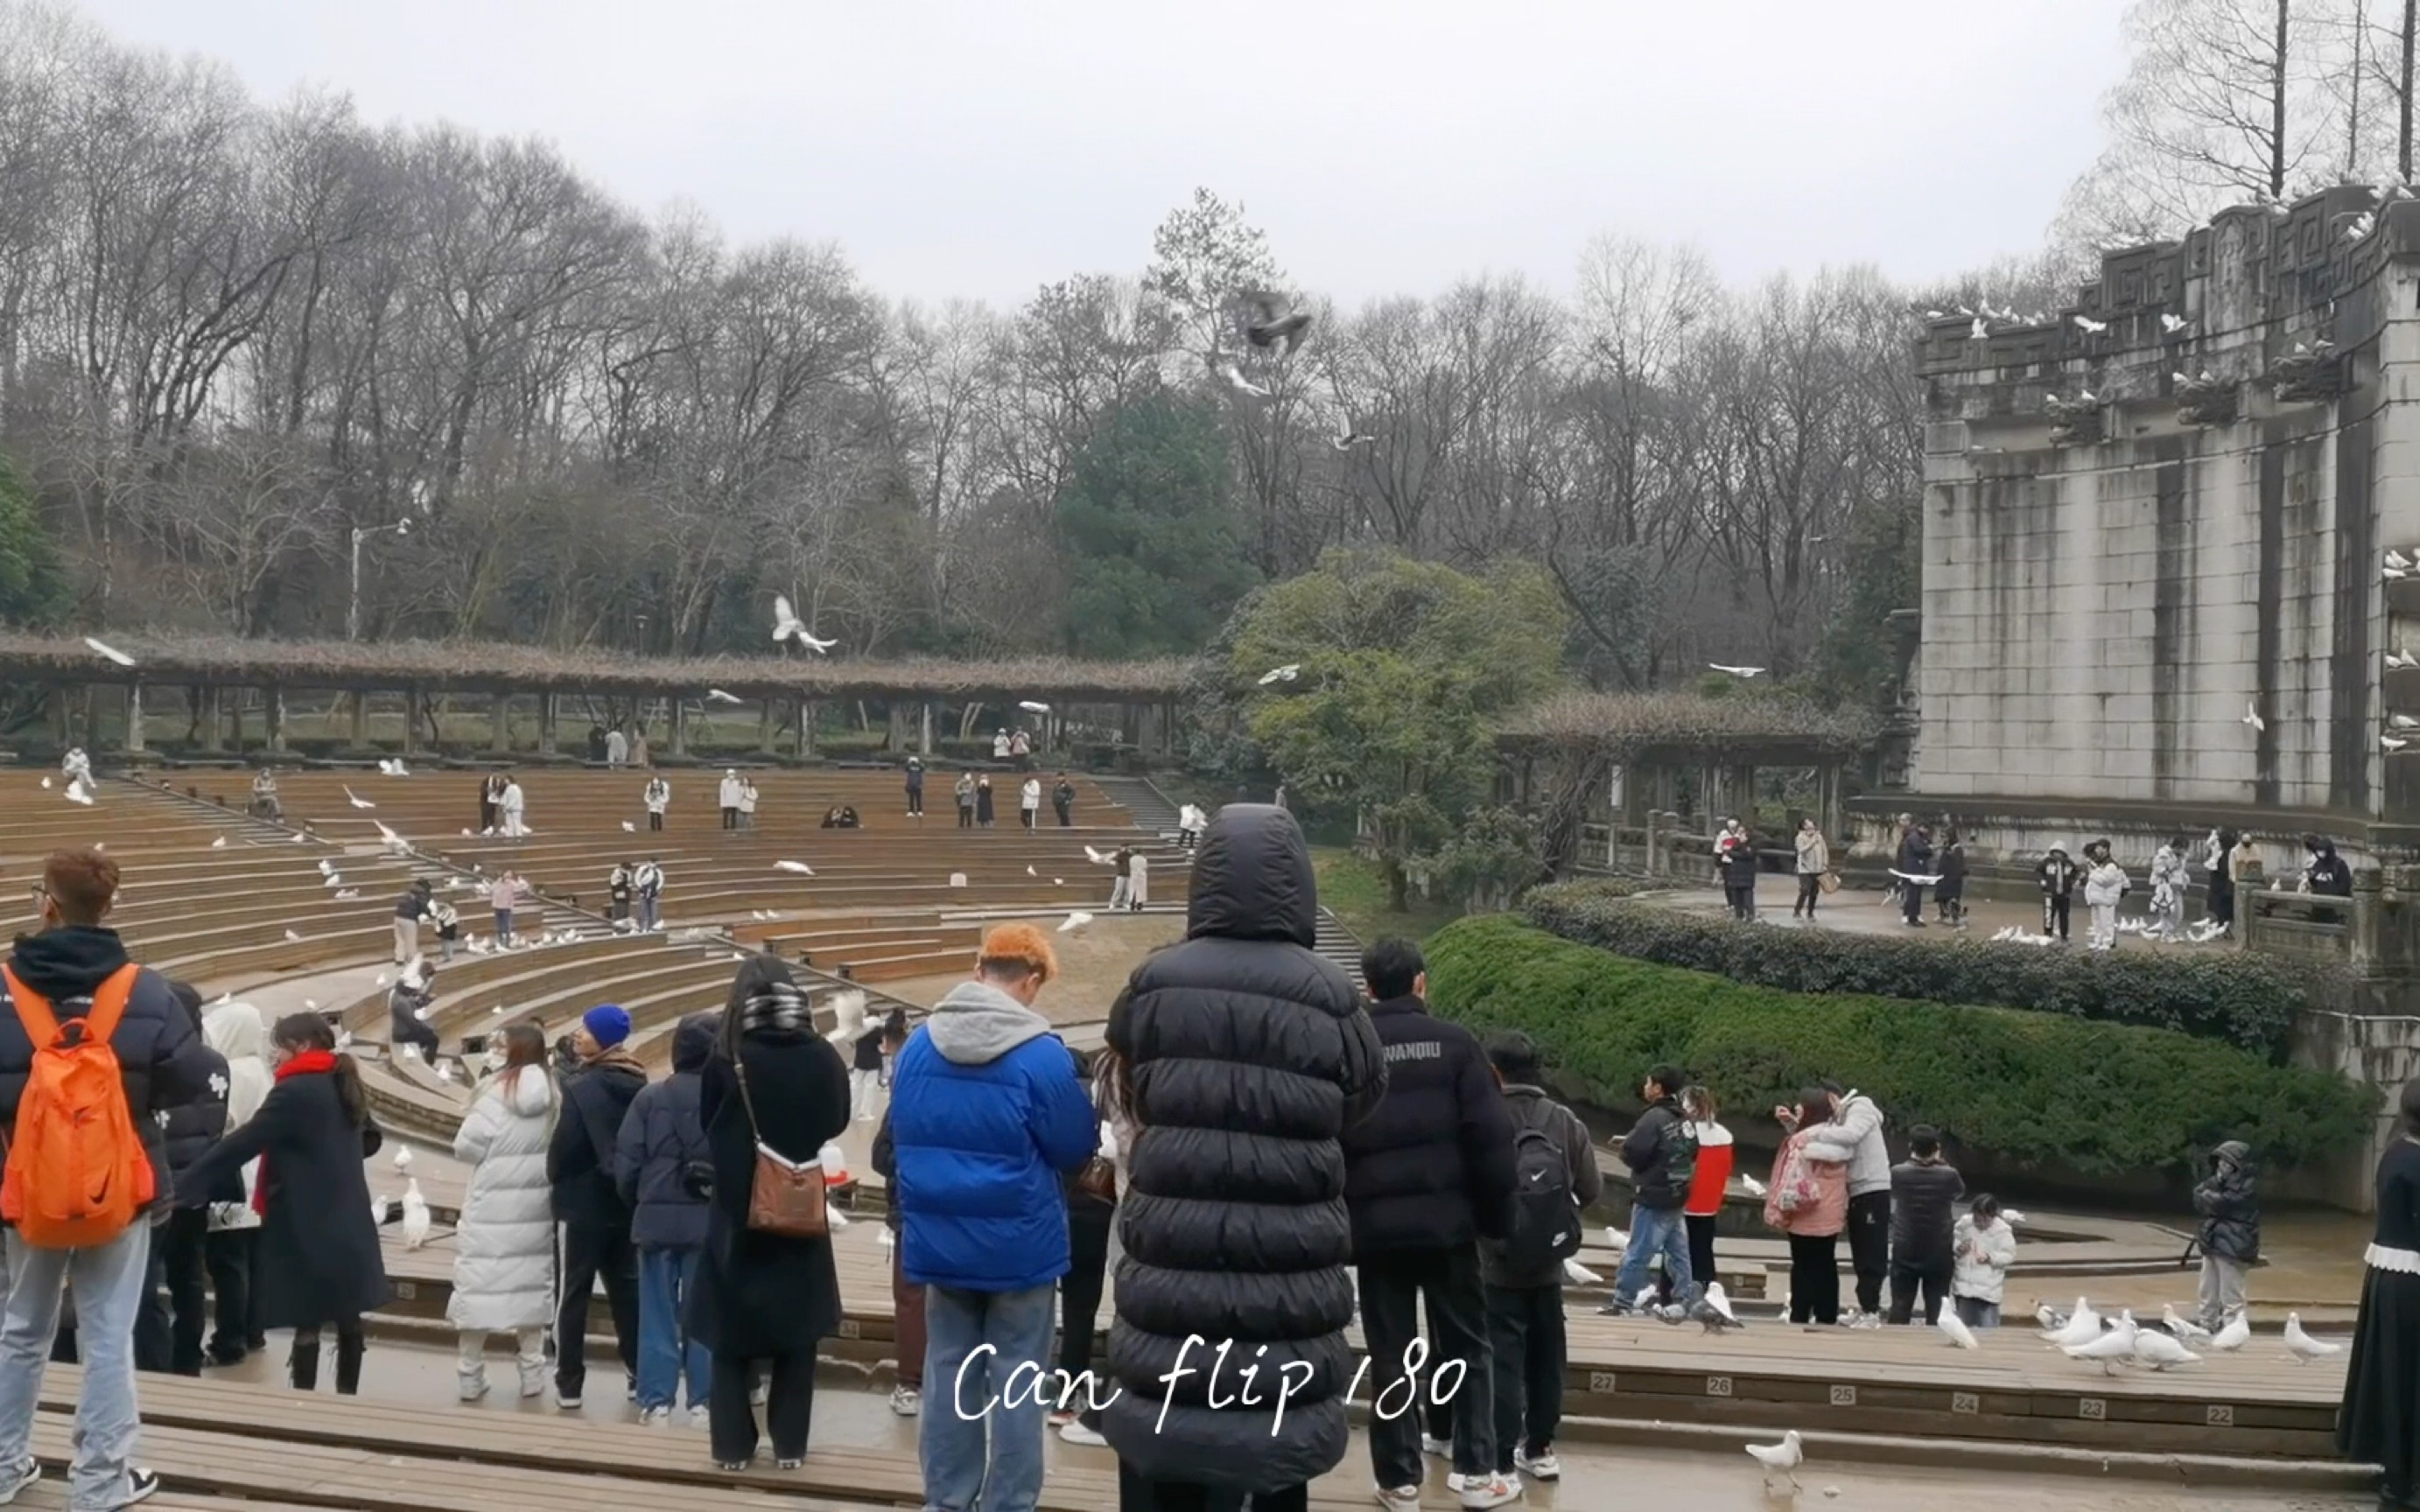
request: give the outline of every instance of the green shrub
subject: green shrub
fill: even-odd
[[[2086,1175],[2184,1166],[2191,1151],[2231,1137],[2248,1141],[2265,1161],[2296,1164],[2359,1147],[2369,1132],[2375,1093],[2327,1072],[2276,1066],[2236,1047],[2172,1031],[2002,1009],[1902,1001],[1866,995],[1801,995],[1644,962],[1557,938],[1507,915],[1460,920],[1435,935],[1426,950],[1432,1002],[1438,1012],[1479,1028],[1513,1027],[1530,1034],[1551,1063],[1584,1081],[1593,1102],[1633,1106],[1643,1072],[1661,1061],[1683,1065],[1734,1108],[1761,1109],[1793,1099],[1799,1088],[1831,1077],[1874,1096],[1899,1128],[1930,1121],[1962,1143],[2020,1163],[2061,1164]]]
[[[1734,980],[1795,993],[1849,993],[1928,1002],[1994,1006],[2170,1029],[2231,1042],[2282,1063],[2294,1018],[2306,1000],[2317,965],[2283,963],[2238,950],[2109,952],[1998,944],[1973,937],[1919,940],[1828,930],[1778,928],[1625,901],[1637,885],[1621,878],[1542,887],[1526,895],[1521,910],[1531,923],[1568,939],[1648,962],[1718,974]]]

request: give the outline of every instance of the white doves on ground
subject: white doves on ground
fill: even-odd
[[[351,806],[358,810],[374,810],[377,805],[355,795],[347,785],[343,790]]]
[[[621,822],[621,827],[624,833],[636,833],[636,827],[634,822],[625,820]]]
[[[110,646],[95,638],[86,636],[84,641],[91,650],[121,667],[132,668],[136,665],[134,658]]]
[[[417,1184],[416,1178],[408,1181],[402,1203],[403,1210],[402,1227],[407,1248],[416,1250],[427,1240],[432,1222],[430,1210]]]
[[[2297,1313],[2288,1312],[2283,1339],[2288,1351],[2298,1364],[2306,1364],[2315,1359],[2327,1357],[2341,1352],[2343,1344],[2317,1339],[2304,1332]]]
[[[2385,551],[2383,559],[2386,565],[2400,570],[2408,571],[2420,564],[2393,548]]]
[[[1892,869],[1888,874],[1904,882],[1922,887],[1934,887],[1943,879],[1938,875],[1910,873]]]
[[[1751,679],[1762,674],[1767,669],[1758,667],[1733,666],[1709,663],[1709,667],[1713,670],[1745,679]]]
[[[2086,1299],[2079,1297],[2075,1309],[2071,1313],[2065,1325],[2050,1336],[2048,1343],[2060,1348],[2083,1344],[2100,1336],[2102,1331],[2102,1323],[2099,1315],[2091,1309]]]
[[[1971,1330],[1957,1315],[1953,1306],[1944,1305],[1940,1311],[1937,1321],[1938,1328],[1955,1347],[1970,1350],[1979,1349],[1979,1343]]]
[[[382,1226],[386,1223],[391,1199],[382,1196],[373,1195],[370,1200],[370,1206],[374,1226]]]
[[[1743,1188],[1752,1196],[1761,1197],[1766,1195],[1766,1186],[1752,1176],[1743,1174],[1739,1179]]]
[[[223,835],[213,840],[210,849],[225,848],[227,841],[226,837]]]
[[[1692,1314],[1703,1326],[1707,1333],[1718,1334],[1728,1330],[1744,1329],[1719,1282],[1710,1283]]]
[[[2257,732],[2265,731],[2265,721],[2257,711],[2257,702],[2248,702],[2246,712],[2242,722]]]
[[[2396,739],[2392,736],[2381,735],[2381,748],[2390,753],[2402,751],[2409,745],[2408,741]]]
[[[287,942],[300,942],[302,936],[296,931],[288,927],[285,932],[285,937]]]
[[[816,875],[810,865],[803,862],[789,860],[778,860],[774,864],[776,870],[811,877]]]
[[[739,697],[719,688],[708,688],[706,697],[715,702],[730,704],[738,704],[743,702]]]
[[[2046,1334],[2057,1333],[2065,1328],[2069,1320],[2069,1315],[2060,1312],[2046,1303],[2038,1303],[2035,1317],[2041,1330]]]
[[[399,1147],[396,1152],[393,1163],[397,1171],[409,1171],[413,1162],[413,1154],[410,1147]]]
[[[86,789],[79,779],[67,789],[65,795],[70,801],[85,806],[92,806],[95,802],[95,798],[91,792]]]
[[[2145,1328],[2134,1335],[2133,1351],[2136,1361],[2157,1371],[2164,1371],[2176,1365],[2199,1362],[2200,1356],[2190,1351],[2182,1342],[2166,1333]]]
[[[1247,395],[1264,399],[1270,397],[1270,391],[1247,379],[1233,361],[1229,360],[1218,367],[1218,374],[1230,387]]]
[[[1609,1247],[1617,1251],[1624,1251],[1627,1245],[1627,1237],[1623,1230],[1609,1225],[1606,1230],[1606,1242]]]
[[[1286,664],[1264,673],[1258,680],[1259,686],[1266,687],[1280,682],[1294,682],[1299,677],[1300,664]]]
[[[394,777],[406,777],[410,775],[405,762],[399,758],[393,759],[380,759],[378,764],[379,769],[382,775]]]
[[[2388,653],[2384,659],[2384,666],[2390,670],[2401,670],[2420,667],[2420,656],[2399,648]]]
[[[803,647],[819,654],[826,653],[839,643],[834,640],[820,640],[814,636],[804,623],[799,620],[791,602],[786,596],[776,594],[775,599],[775,624],[773,639],[777,644],[793,639]]]
[[[1037,869],[1030,863],[1026,870],[1029,876],[1038,877],[1039,875]]]
[[[362,895],[358,889],[341,889],[334,893],[334,901],[341,903],[358,901]]]
[[[2116,1363],[2133,1357],[2138,1332],[2121,1324],[2083,1344],[2061,1347],[2065,1354],[2071,1359],[2091,1361],[2102,1364],[2105,1374],[2114,1374]]]
[[[2220,1352],[2232,1352],[2241,1349],[2249,1341],[2252,1335],[2247,1313],[2240,1311],[2235,1317],[2227,1320],[2210,1341],[2210,1348]]]
[[[1988,326],[1984,318],[1977,316],[1970,327],[1969,339],[1977,341],[1988,340],[1990,333]]]
[[[1068,933],[1093,922],[1094,915],[1082,911],[1070,912],[1066,918],[1059,928],[1058,933]]]
[[[333,889],[342,887],[343,880],[341,873],[331,872],[323,873],[323,886]]]
[[[335,866],[333,860],[323,859],[318,863],[318,869],[324,877],[335,872]]]
[[[51,790],[54,785],[52,778],[44,775],[39,780],[39,786],[45,790]]]
[[[1793,1470],[1804,1461],[1801,1434],[1795,1429],[1786,1432],[1780,1443],[1770,1445],[1748,1444],[1745,1446],[1746,1452],[1763,1467],[1768,1485],[1776,1472],[1784,1474],[1794,1489],[1799,1485]]]
[[[2106,332],[2108,328],[2106,323],[2093,319],[2082,314],[2076,314],[2071,317],[2076,327],[2086,333],[2101,333]]]
[[[2208,1342],[2211,1337],[2210,1331],[2178,1314],[2173,1304],[2164,1304],[2162,1325],[2168,1335],[2186,1342]]]

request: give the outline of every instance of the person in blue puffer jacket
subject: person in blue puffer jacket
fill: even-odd
[[[1069,1231],[1060,1179],[1089,1161],[1098,1144],[1095,1114],[1067,1048],[1032,1004],[1058,968],[1048,937],[1031,924],[1007,924],[990,930],[979,950],[974,978],[948,993],[898,1055],[890,1114],[903,1271],[908,1283],[926,1288],[925,1393],[951,1395],[953,1410],[927,1411],[920,1418],[920,1455],[928,1507],[950,1509],[1032,1506],[1040,1492],[1047,1403],[1036,1389],[1052,1337],[1057,1281],[1070,1267]]]
[[[719,1011],[688,1013],[675,1026],[672,1048],[673,1075],[643,1088],[629,1105],[618,1133],[614,1174],[619,1191],[632,1212],[631,1240],[638,1253],[640,1318],[637,1389],[643,1423],[665,1423],[684,1383],[692,1427],[708,1427],[710,1353],[684,1324],[707,1231],[707,1203],[692,1187],[690,1171],[712,1159],[702,1120],[702,1073],[722,1028]]]

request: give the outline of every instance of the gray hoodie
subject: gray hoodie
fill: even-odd
[[[1053,1032],[1047,1020],[1001,989],[982,980],[968,980],[952,989],[936,1006],[925,1026],[935,1048],[948,1060],[964,1066],[991,1063],[1027,1041]]]
[[[1853,1088],[1842,1097],[1834,1119],[1815,1129],[1806,1145],[1808,1159],[1848,1165],[1848,1193],[1853,1196],[1891,1190],[1890,1162],[1885,1137],[1883,1114],[1870,1099]]]

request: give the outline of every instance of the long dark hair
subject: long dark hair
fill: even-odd
[[[508,1100],[517,1090],[520,1073],[525,1068],[535,1067],[540,1075],[544,1075],[549,1048],[542,1029],[535,1023],[523,1022],[507,1026],[501,1033],[501,1041],[504,1054],[504,1063],[499,1079]]]
[[[1799,1129],[1804,1130],[1830,1121],[1832,1115],[1831,1094],[1820,1086],[1802,1088],[1798,1096],[1798,1103],[1802,1116]]]
[[[357,1128],[365,1124],[368,1119],[366,1100],[357,1063],[349,1055],[337,1051],[334,1031],[317,1012],[302,1012],[281,1018],[271,1029],[271,1042],[291,1052],[319,1051],[334,1054],[334,1065],[333,1074],[340,1103],[349,1122]]]

